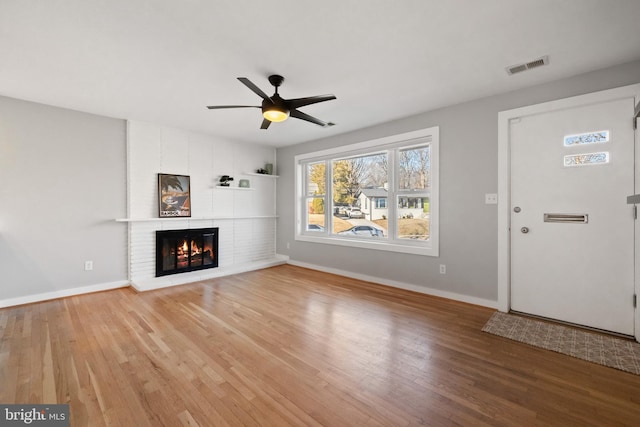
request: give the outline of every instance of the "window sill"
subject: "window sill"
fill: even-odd
[[[383,241],[371,240],[367,238],[360,239],[356,238],[352,239],[323,236],[313,236],[309,234],[296,235],[295,240],[300,241],[343,246],[377,250],[427,256],[439,256],[438,250],[432,247],[405,245]]]

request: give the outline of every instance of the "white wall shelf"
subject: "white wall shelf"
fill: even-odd
[[[255,190],[255,188],[247,187],[241,187],[233,186],[235,187],[229,186],[221,186],[219,185],[215,187],[215,189],[232,190],[250,191]]]
[[[262,177],[271,178],[275,179],[280,177],[278,175],[264,174],[255,173],[249,172],[247,172],[243,174],[246,175]]]

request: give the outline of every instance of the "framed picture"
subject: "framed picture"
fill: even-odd
[[[185,175],[158,174],[158,188],[159,194],[158,198],[159,204],[159,215],[161,218],[166,217],[191,217],[190,200],[190,177]]]

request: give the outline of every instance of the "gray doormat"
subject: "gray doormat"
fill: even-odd
[[[545,349],[550,350],[638,375],[640,375],[640,344],[633,341],[600,334],[579,329],[500,312],[495,312],[482,329],[482,331]]]

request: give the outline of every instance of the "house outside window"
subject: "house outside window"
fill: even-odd
[[[388,196],[388,192],[386,188],[382,187],[383,188],[366,188],[361,190],[360,200],[363,201],[366,207],[362,209],[367,219],[372,220],[386,219],[388,216],[388,211],[386,207],[386,200]]]
[[[296,208],[296,240],[436,256],[438,252],[438,126],[391,137],[296,156],[296,189],[298,202]]]

